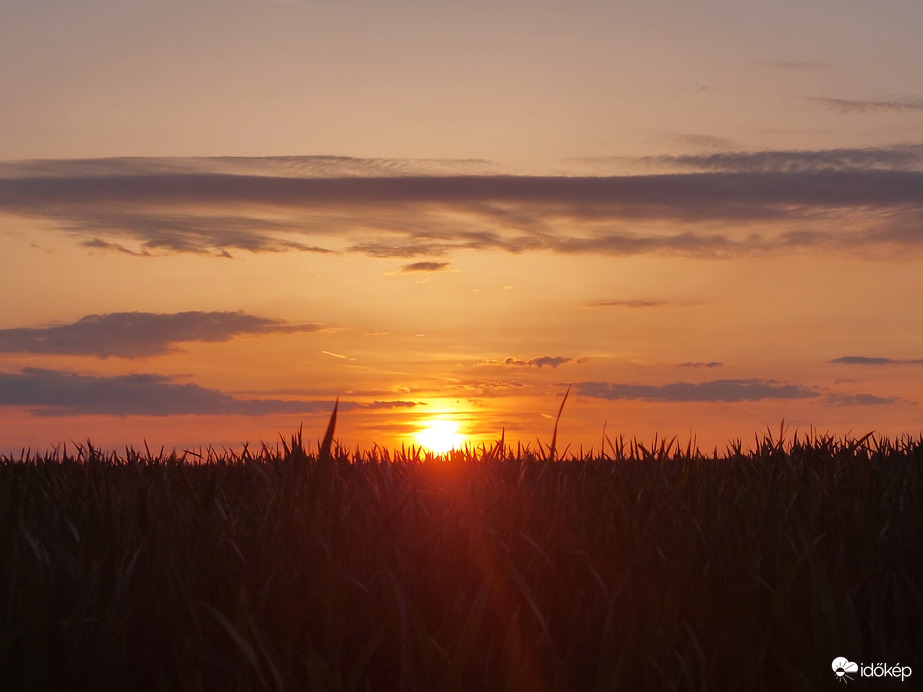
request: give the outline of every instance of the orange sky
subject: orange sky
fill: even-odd
[[[474,3],[257,1],[127,4],[95,0],[85,3],[14,3],[3,10],[0,27],[0,246],[5,266],[0,278],[0,453],[89,439],[99,446],[230,446],[287,436],[301,424],[319,438],[336,396],[341,398],[338,438],[345,444],[400,446],[435,419],[455,421],[469,441],[549,439],[561,397],[572,386],[558,434],[564,444],[598,448],[604,435],[695,437],[703,449],[787,423],[791,429],[897,435],[923,431],[918,401],[923,364],[921,248],[923,237],[923,112],[919,79],[923,6],[916,2],[784,2],[622,3]]]

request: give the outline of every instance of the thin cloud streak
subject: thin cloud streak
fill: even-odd
[[[376,400],[369,404],[362,405],[362,408],[373,410],[383,409],[388,410],[398,408],[410,408],[427,404],[422,402],[404,401],[400,400],[394,401],[380,401]]]
[[[580,382],[573,384],[577,393],[584,396],[612,400],[638,400],[672,402],[727,402],[756,401],[770,399],[802,399],[819,397],[819,391],[796,385],[784,384],[769,380],[747,379],[722,379],[696,383],[678,382],[662,385],[646,385],[600,382]]]
[[[253,416],[329,412],[332,400],[316,400],[245,399],[191,383],[179,384],[167,376],[149,373],[111,376],[95,376],[55,370],[27,367],[16,373],[0,372],[0,406],[26,407],[37,417],[91,415],[131,416],[135,415],[160,417],[178,415],[236,415]],[[397,400],[377,400],[365,404],[352,401],[339,401],[340,411],[360,409],[375,410],[405,409],[425,405],[420,402]]]
[[[81,159],[40,159],[0,162],[0,179],[58,177],[69,178],[121,176],[210,174],[217,170],[230,175],[256,175],[273,177],[324,178],[472,175],[489,175],[503,173],[494,162],[483,159],[419,159],[373,158],[326,155],[289,156],[151,157],[124,157]]]
[[[438,272],[444,270],[450,266],[449,262],[420,261],[403,266],[400,271],[406,273],[429,272]]]
[[[648,157],[645,161],[664,166],[698,170],[702,171],[803,173],[844,170],[893,170],[916,171],[923,170],[923,144],[871,148],[844,148],[824,150],[754,151],[730,151],[708,154]]]
[[[855,100],[813,97],[808,100],[829,110],[843,114],[861,114],[877,112],[884,112],[923,111],[923,98],[916,97],[888,100]]]
[[[892,365],[923,365],[923,359],[895,359],[884,357],[879,357],[857,356],[844,356],[833,359],[827,362],[834,364],[861,365],[869,366]]]
[[[503,360],[485,360],[475,365],[480,367],[487,366],[520,367],[524,367],[529,368],[534,367],[540,369],[546,366],[553,370],[562,365],[571,363],[582,364],[589,362],[589,358],[585,357],[575,359],[571,357],[555,356],[542,356],[526,360],[510,357]]]
[[[37,416],[67,416],[91,414],[122,416],[136,415],[151,416],[192,415],[237,415],[256,416],[274,414],[311,413],[330,410],[331,401],[292,401],[273,399],[239,399],[215,389],[205,388],[192,383],[178,384],[167,376],[156,374],[137,374],[110,376],[94,376],[54,370],[28,367],[17,373],[0,373],[0,406],[27,407]],[[340,410],[356,408],[358,404],[340,401]]]
[[[103,358],[111,357],[136,358],[168,354],[178,351],[176,343],[199,342],[211,343],[228,341],[239,335],[254,335],[276,333],[313,332],[324,328],[319,323],[290,325],[283,321],[239,312],[212,312],[188,311],[169,314],[163,313],[131,312],[88,315],[71,324],[34,328],[13,328],[0,330],[0,352],[69,355],[88,355]]]
[[[892,397],[888,398],[881,397],[870,394],[865,393],[861,394],[831,394],[826,396],[825,400],[828,405],[836,407],[867,406],[888,406],[898,404],[900,399]]]
[[[682,302],[659,299],[615,299],[613,300],[604,300],[590,301],[583,303],[584,307],[597,308],[628,308],[632,309],[653,308],[677,305],[678,306],[692,306],[699,305],[700,303],[686,301]]]

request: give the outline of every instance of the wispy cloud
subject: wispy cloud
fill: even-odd
[[[828,405],[836,407],[859,406],[884,406],[897,404],[901,399],[892,397],[886,398],[864,393],[858,394],[830,394],[825,397],[825,400]]]
[[[479,366],[531,367],[541,368],[546,366],[554,370],[561,365],[572,363],[583,364],[589,361],[589,358],[585,357],[575,359],[571,357],[555,356],[542,356],[526,360],[510,357],[503,360],[486,360],[476,364]]]
[[[923,152],[920,146],[859,150],[728,153],[657,160],[675,167],[701,169],[687,173],[594,177],[564,176],[395,174],[375,161],[348,160],[353,172],[335,177],[315,177],[322,165],[312,158],[234,160],[210,159],[178,160],[143,159],[66,162],[0,166],[0,210],[9,214],[46,219],[91,248],[143,255],[180,251],[228,256],[232,252],[354,252],[376,257],[420,258],[419,265],[459,249],[517,253],[547,251],[559,253],[620,255],[661,254],[703,257],[732,257],[815,249],[851,252],[870,247],[911,249],[923,247]],[[852,231],[841,222],[845,214],[857,221]]]
[[[707,362],[698,362],[700,361],[692,362],[691,361],[678,364],[680,367],[691,368],[708,368],[708,369],[721,367],[725,364],[722,362],[715,361]]]
[[[600,382],[581,382],[573,384],[577,393],[584,396],[613,400],[619,399],[682,402],[727,402],[754,401],[770,399],[799,399],[819,397],[819,391],[797,385],[785,384],[770,380],[746,379],[722,379],[696,383],[678,382],[662,385],[646,385]]]
[[[149,253],[145,251],[134,251],[123,246],[117,243],[108,242],[98,238],[94,238],[94,239],[83,242],[82,245],[87,248],[94,248],[109,251],[113,251],[128,254],[134,256],[147,256]]]
[[[382,409],[409,408],[427,404],[419,402],[396,400],[396,401],[376,401],[361,406],[364,408],[375,410]]]
[[[811,97],[809,101],[833,111],[844,114],[860,114],[878,112],[923,111],[923,97],[906,97],[898,99],[878,100],[854,100],[830,98]]]
[[[323,328],[318,324],[290,325],[283,321],[239,312],[211,312],[190,311],[170,314],[139,312],[130,312],[88,315],[73,323],[53,326],[0,329],[0,352],[44,354],[89,355],[105,358],[111,356],[134,358],[166,354],[177,351],[176,344],[186,342],[225,342],[237,336],[286,332],[311,332]]]
[[[627,308],[631,309],[650,308],[655,308],[669,306],[682,306],[686,307],[700,305],[701,303],[697,301],[680,301],[661,299],[613,299],[609,300],[602,300],[590,301],[583,303],[584,307],[597,308]]]
[[[836,358],[828,362],[836,364],[861,365],[870,365],[874,366],[899,364],[900,365],[923,365],[923,359],[895,359],[884,357],[875,357],[850,355]]]
[[[641,299],[619,300],[615,299],[613,300],[605,300],[589,301],[583,304],[587,307],[601,308],[610,307],[633,308],[641,308],[660,307],[668,304],[668,301],[657,299]]]
[[[140,176],[155,175],[192,175],[213,173],[217,170],[228,175],[253,175],[288,178],[329,178],[470,175],[487,175],[505,173],[495,163],[484,159],[410,159],[354,157],[329,155],[241,157],[235,156],[207,157],[125,157],[78,159],[38,159],[0,162],[0,179],[60,177],[65,178]]]
[[[742,151],[728,151],[709,154],[650,157],[644,160],[660,165],[705,171],[746,172],[808,173],[821,171],[866,170],[895,170],[916,171],[923,170],[923,145],[909,144],[872,148],[846,148],[822,150]]]
[[[298,401],[271,399],[239,399],[215,389],[205,388],[192,383],[178,384],[167,376],[156,374],[136,374],[112,376],[97,376],[29,367],[15,373],[0,373],[0,406],[28,407],[36,416],[65,416],[91,414],[164,416],[173,415],[259,415],[329,411],[331,401]],[[340,402],[340,410],[357,408],[354,402]]]
[[[452,383],[445,386],[446,390],[457,390],[467,394],[474,394],[482,396],[503,396],[517,393],[529,388],[532,386],[523,382],[514,380],[485,381],[479,380],[470,380]]]
[[[422,261],[408,264],[403,266],[400,271],[405,273],[426,272],[438,272],[450,267],[450,262]]]

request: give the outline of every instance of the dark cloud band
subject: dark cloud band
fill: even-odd
[[[94,376],[37,368],[24,368],[18,373],[0,373],[0,406],[17,406],[30,408],[38,416],[60,416],[98,414],[121,416],[136,415],[157,416],[180,415],[254,415],[310,413],[331,410],[331,401],[298,401],[271,399],[239,399],[217,390],[190,383],[180,384],[163,375],[151,374],[137,374],[114,376]],[[356,404],[340,402],[340,410],[355,408]]]
[[[853,170],[858,171],[891,170],[920,171],[923,166],[923,145],[898,145],[890,147],[870,148],[845,148],[825,150],[795,150],[742,152],[728,151],[702,155],[688,155],[652,157],[645,160],[654,164],[706,171],[745,172],[808,173],[812,172]]]
[[[923,359],[895,359],[884,357],[858,356],[852,355],[850,356],[844,356],[833,359],[829,362],[835,364],[860,365],[869,365],[873,366],[886,365],[919,365],[923,364]]]
[[[821,248],[848,251],[870,246],[909,248],[923,246],[923,151],[915,146],[811,152],[744,152],[657,160],[674,168],[699,170],[670,174],[607,176],[439,175],[383,175],[381,166],[354,164],[369,174],[314,177],[300,168],[255,159],[247,166],[208,159],[183,167],[174,162],[167,166],[157,159],[77,165],[48,162],[38,168],[0,166],[0,212],[49,220],[90,248],[144,255],[159,252],[194,252],[226,255],[235,250],[331,252],[333,247],[376,257],[433,258],[459,248],[517,253],[539,251],[617,255],[660,254],[720,257]]]
[[[584,396],[613,400],[617,399],[683,402],[726,402],[755,401],[769,399],[800,399],[817,397],[820,393],[815,390],[796,385],[753,379],[722,379],[696,383],[679,382],[663,385],[645,385],[599,382],[582,382],[573,384],[577,393]]]
[[[15,373],[0,372],[0,406],[13,406],[29,408],[35,416],[110,415],[114,416],[229,415],[255,416],[281,414],[329,413],[333,402],[314,400],[246,399],[232,396],[219,390],[202,387],[193,383],[178,384],[169,377],[157,374],[137,374],[110,376],[95,376],[29,367]],[[411,401],[376,401],[366,404],[348,401],[339,401],[340,412],[358,409],[381,410],[411,408],[422,404]]]
[[[900,170],[850,170],[781,172],[772,170],[742,172],[591,177],[509,176],[453,176],[328,179],[233,175],[219,173],[82,177],[0,178],[0,202],[7,210],[40,213],[42,205],[74,208],[79,205],[166,205],[170,207],[216,204],[234,206],[260,204],[309,210],[320,207],[426,204],[465,205],[492,203],[529,203],[545,208],[563,207],[576,212],[587,205],[590,210],[609,210],[631,215],[686,216],[683,209],[694,209],[712,216],[751,217],[755,206],[794,204],[833,206],[855,206],[918,203],[923,185],[923,172]]]
[[[212,312],[188,311],[179,313],[167,314],[140,312],[128,312],[86,316],[71,324],[36,328],[14,328],[0,330],[0,352],[17,353],[91,355],[103,358],[113,356],[131,358],[166,354],[177,350],[175,344],[186,342],[225,342],[237,336],[286,332],[311,332],[323,328],[318,324],[289,325],[283,321],[239,312]]]

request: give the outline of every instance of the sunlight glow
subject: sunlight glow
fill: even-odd
[[[415,434],[415,439],[419,445],[436,454],[442,454],[461,447],[464,442],[464,437],[459,431],[459,424],[455,421],[444,419],[427,420],[426,426]]]

